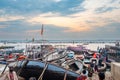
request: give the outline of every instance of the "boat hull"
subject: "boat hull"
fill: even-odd
[[[28,80],[32,77],[33,77],[37,78],[35,79],[38,80],[38,78],[39,78],[41,74],[43,74],[42,79],[43,80],[64,80],[65,75],[66,73],[66,80],[76,80],[76,78],[80,75],[72,71],[70,71],[66,69],[52,64],[39,61],[29,60],[30,61],[26,60],[28,61],[19,61],[18,65],[14,68],[14,69],[19,75],[20,76],[24,78],[26,79],[24,80]],[[44,68],[45,70],[43,73]],[[47,65],[47,67],[45,66]],[[20,71],[20,75],[19,73]],[[46,70],[45,68],[46,67]]]

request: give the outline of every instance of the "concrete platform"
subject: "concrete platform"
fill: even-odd
[[[113,77],[114,80],[120,80],[120,63],[114,62],[112,62],[111,65],[111,73]]]
[[[105,80],[113,80],[111,73],[112,72],[107,71],[106,73],[105,71]],[[92,80],[99,80],[98,74],[93,74]],[[88,80],[89,80],[89,79],[88,78]]]

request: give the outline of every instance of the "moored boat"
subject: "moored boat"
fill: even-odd
[[[76,80],[76,78],[81,74],[76,73],[73,71],[71,71],[69,70],[56,65],[44,62],[32,60],[25,60],[23,61],[19,61],[18,63],[14,68],[14,69],[17,73],[18,75],[22,77],[26,80],[28,80],[32,77],[36,78],[36,80],[40,79],[41,77],[42,79],[43,80],[64,80],[65,74],[66,76],[66,80]]]

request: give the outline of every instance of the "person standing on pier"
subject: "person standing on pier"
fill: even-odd
[[[88,67],[87,71],[88,69],[88,74],[89,80],[92,80],[93,72],[94,72],[93,69],[89,63]]]
[[[99,72],[98,74],[99,78],[99,80],[105,80],[105,74],[103,72]]]
[[[98,71],[98,65],[95,65],[94,68],[94,73],[96,73],[97,75]]]

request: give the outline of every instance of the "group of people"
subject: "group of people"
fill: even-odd
[[[104,72],[99,72],[97,66],[95,64],[94,68],[92,65],[88,65],[88,68],[84,69],[81,74],[76,80],[93,80],[92,77],[93,77],[93,73],[97,75],[99,78],[99,80],[104,80],[105,79],[105,75]],[[96,78],[96,80],[97,80],[97,79]]]

